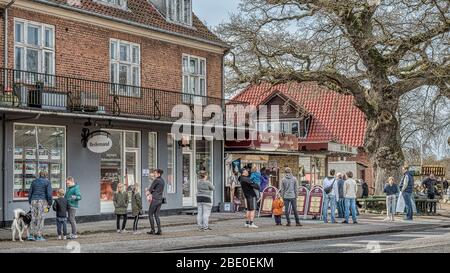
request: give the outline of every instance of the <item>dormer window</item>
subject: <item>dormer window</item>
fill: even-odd
[[[192,24],[192,0],[166,0],[166,2],[167,20],[173,22],[177,23],[191,26]]]
[[[96,0],[96,2],[119,8],[126,10],[127,8],[127,0]]]

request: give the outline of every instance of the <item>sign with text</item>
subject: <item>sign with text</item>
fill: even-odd
[[[322,212],[323,194],[323,188],[320,186],[314,186],[309,193],[308,204],[308,208],[307,215],[314,216],[320,216]]]
[[[297,210],[299,215],[304,215],[306,211],[307,206],[308,194],[309,193],[307,188],[303,186],[299,187],[299,188],[297,200]]]
[[[264,189],[261,195],[260,209],[259,214],[271,215],[272,213],[272,206],[273,202],[276,198],[278,191],[275,187],[271,186],[269,186]]]
[[[87,140],[87,147],[91,152],[98,153],[102,153],[106,152],[111,149],[112,145],[112,141],[108,134],[102,133],[98,132],[100,133],[94,134]]]

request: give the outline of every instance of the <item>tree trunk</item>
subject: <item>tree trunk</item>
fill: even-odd
[[[389,98],[383,97],[382,102],[379,102],[377,111],[372,115],[368,117],[368,125],[366,135],[365,146],[372,164],[375,184],[375,194],[378,195],[383,193],[383,187],[387,180],[392,175],[398,184],[401,173],[400,169],[404,161],[404,158],[401,145],[401,138],[399,132],[399,124],[395,114],[398,104],[398,99]]]

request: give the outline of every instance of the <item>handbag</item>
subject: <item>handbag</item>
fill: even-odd
[[[332,190],[335,182],[335,178],[332,183],[329,187],[324,188],[325,193],[327,194],[331,193]]]
[[[165,190],[164,188],[166,187],[164,185],[163,191],[162,204],[167,204],[167,202]]]

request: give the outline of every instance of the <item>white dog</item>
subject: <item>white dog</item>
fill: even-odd
[[[25,213],[25,211],[21,209],[17,209],[15,210],[14,211],[14,219],[11,227],[12,231],[12,241],[15,241],[16,230],[17,231],[19,236],[20,241],[23,242],[23,241],[22,237],[25,230],[28,238],[29,236],[29,227],[32,219],[31,212]]]

